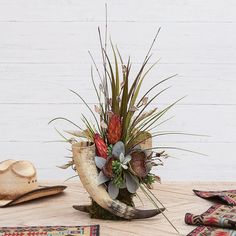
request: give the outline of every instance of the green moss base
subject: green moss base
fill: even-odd
[[[113,214],[99,206],[93,199],[91,205],[89,208],[89,213],[91,218],[101,219],[108,220],[124,220],[124,218],[119,217]],[[118,195],[117,199],[122,202],[130,206],[134,206],[133,199],[134,194],[132,194],[126,189],[120,189],[119,195]]]

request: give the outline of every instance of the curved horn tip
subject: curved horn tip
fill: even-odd
[[[141,210],[137,209],[134,215],[133,219],[139,219],[150,218],[155,216],[165,211],[165,208],[159,208],[159,209],[143,210]]]
[[[89,213],[90,211],[89,207],[90,209],[90,205],[73,205],[72,207],[76,210],[83,212]]]

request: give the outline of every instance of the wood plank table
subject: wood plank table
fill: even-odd
[[[0,226],[22,226],[45,225],[79,225],[100,224],[101,228],[101,236],[136,235],[143,235],[147,236],[152,235],[157,235],[161,236],[170,235],[178,235],[166,220],[162,215],[159,215],[150,219],[118,222],[90,219],[87,214],[77,211],[72,208],[72,205],[77,204],[85,204],[89,202],[88,195],[79,181],[70,181],[63,183],[48,181],[42,184],[48,185],[57,184],[66,184],[68,187],[64,193],[60,195],[33,201],[12,207],[0,209]],[[185,235],[195,228],[184,223],[184,217],[187,212],[199,214],[207,210],[212,204],[211,202],[200,198],[193,194],[192,189],[211,190],[219,190],[236,189],[236,183],[230,182],[231,183],[201,182],[166,182],[164,183],[155,185],[153,192],[167,208],[165,212],[166,215],[177,228],[180,233],[179,235]],[[136,201],[137,206],[143,207],[138,198]],[[144,202],[148,202],[143,195]],[[144,205],[151,206],[150,203]]]

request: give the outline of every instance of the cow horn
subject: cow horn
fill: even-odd
[[[95,144],[88,142],[79,142],[72,145],[73,158],[78,174],[83,185],[86,190],[94,201],[103,208],[115,215],[127,219],[139,219],[152,217],[160,213],[166,209],[163,208],[159,209],[145,210],[141,210],[127,205],[123,203],[118,200],[113,200],[109,195],[104,186],[104,185],[97,185],[98,171],[94,161],[95,153]],[[83,207],[74,206],[75,209],[82,210],[80,209],[87,210]]]

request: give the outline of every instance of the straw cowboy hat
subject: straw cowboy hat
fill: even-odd
[[[54,195],[62,192],[66,187],[61,185],[53,186],[40,186],[37,180],[37,176],[35,168],[31,162],[27,161],[4,160],[6,161],[0,162],[0,207],[4,207],[13,205],[24,202],[43,197]]]

